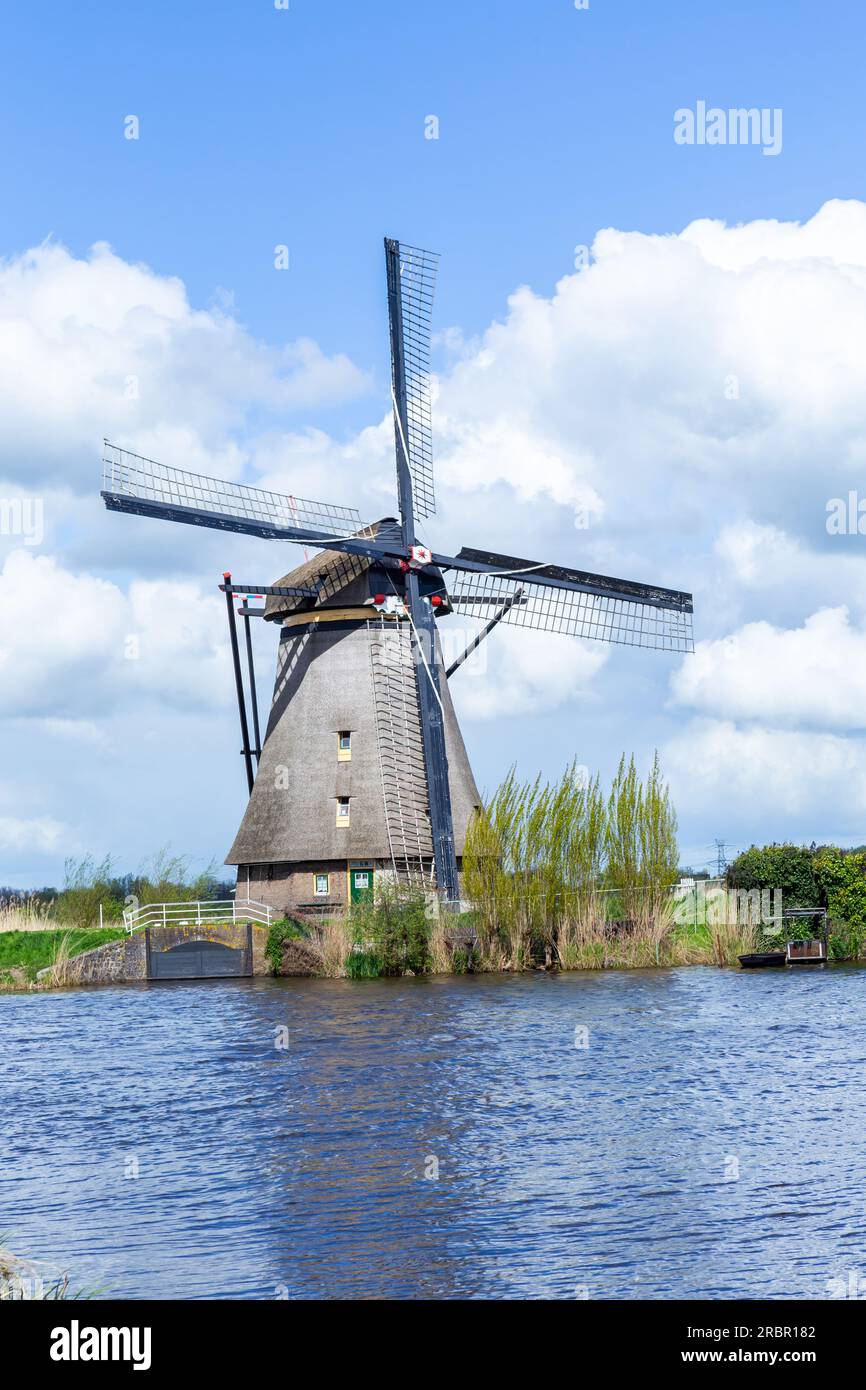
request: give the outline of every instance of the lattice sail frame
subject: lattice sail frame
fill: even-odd
[[[172,508],[179,507],[277,529],[290,528],[308,528],[328,536],[348,538],[356,534],[362,525],[360,514],[356,509],[312,501],[232,482],[223,481],[159,463],[106,442],[103,449],[103,492],[117,499]]]
[[[500,621],[527,628],[593,639],[615,644],[654,649],[677,653],[691,653],[694,649],[691,610],[678,607],[664,607],[630,598],[596,595],[573,589],[528,582],[526,576],[511,578],[495,574],[464,571],[453,579],[453,589],[449,596],[454,612],[487,620],[522,589],[522,594],[502,616]]]
[[[435,513],[436,507],[433,467],[430,350],[433,303],[439,258],[437,253],[398,243],[407,415],[407,447],[416,516],[423,518]]]

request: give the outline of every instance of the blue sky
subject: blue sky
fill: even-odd
[[[573,248],[605,225],[663,233],[699,217],[801,219],[829,197],[859,196],[866,121],[859,87],[866,18],[854,3],[726,3],[717,5],[596,3],[580,12],[567,0],[411,6],[386,0],[366,5],[293,0],[287,13],[262,0],[72,6],[48,1],[6,19],[0,115],[5,133],[0,238],[7,249],[34,245],[51,231],[75,252],[106,239],[126,258],[183,278],[194,303],[206,303],[219,285],[234,292],[240,316],[266,339],[303,335],[382,368],[387,344],[376,327],[381,308],[381,267],[373,250],[386,232],[442,251],[450,268],[439,289],[439,320],[477,333],[501,311],[506,294],[523,281],[546,293],[571,265]],[[700,98],[723,105],[784,107],[784,157],[763,159],[758,151],[678,149],[671,140],[671,112]],[[288,242],[296,270],[274,291],[271,247]],[[122,140],[122,118],[131,111],[142,119],[140,142]],[[423,118],[431,111],[441,118],[441,140],[423,140]]]
[[[317,343],[328,384],[283,395],[273,384],[238,391],[224,419],[211,401],[205,427],[171,393],[191,357],[165,355],[147,420],[127,429],[129,443],[195,430],[215,474],[231,443],[242,452],[237,476],[270,478],[369,509],[356,437],[386,414],[388,369],[381,240],[388,233],[443,253],[435,327],[461,331],[436,349],[443,380],[443,507],[434,538],[444,546],[488,543],[696,590],[698,638],[720,642],[763,620],[813,669],[827,657],[827,634],[792,639],[813,613],[797,582],[762,588],[742,554],[775,555],[774,574],[800,573],[803,546],[824,607],[852,601],[852,667],[860,657],[858,537],[830,551],[823,523],[824,498],[855,484],[860,420],[845,398],[815,429],[790,487],[779,470],[798,421],[785,415],[767,376],[787,370],[773,347],[754,369],[750,411],[777,424],[762,456],[713,423],[694,425],[692,363],[710,350],[699,317],[673,323],[684,302],[704,291],[680,262],[683,288],[636,268],[621,350],[611,344],[628,274],[577,309],[547,388],[543,372],[517,422],[547,459],[554,438],[578,487],[590,484],[605,504],[589,534],[574,530],[572,489],[552,484],[528,495],[513,473],[458,490],[466,421],[480,419],[473,356],[493,323],[512,323],[509,297],[522,285],[545,303],[574,271],[574,249],[607,228],[644,236],[678,233],[695,221],[807,223],[828,200],[864,200],[862,95],[863,10],[852,3],[592,3],[580,11],[568,0],[415,6],[292,0],[288,12],[264,1],[6,6],[0,91],[0,255],[7,264],[49,239],[80,264],[104,241],[120,262],[182,281],[191,310],[230,318],[246,336],[223,354],[220,370],[229,380],[234,351],[280,375],[285,343]],[[223,856],[242,806],[230,687],[196,710],[194,689],[169,689],[163,677],[110,711],[99,682],[74,699],[56,655],[55,610],[21,617],[44,631],[44,683],[58,698],[8,702],[0,882],[57,881],[66,853],[113,853],[129,868],[166,840],[200,860]],[[462,714],[478,781],[490,789],[512,761],[553,775],[572,755],[608,773],[623,746],[647,763],[655,746],[670,747],[681,787],[690,782],[682,731],[695,719],[694,756],[738,757],[729,726],[766,760],[764,801],[722,777],[685,797],[680,816],[684,859],[709,859],[712,838],[861,838],[861,794],[840,807],[823,785],[792,788],[779,771],[791,759],[861,757],[855,699],[828,725],[816,701],[775,711],[770,726],[737,689],[723,708],[711,650],[704,683],[687,676],[671,704],[669,658],[614,651],[602,670],[565,665],[576,694],[522,691],[501,715],[468,700]],[[293,563],[240,543],[229,556],[210,538],[145,533],[97,510],[99,436],[123,429],[109,411],[82,406],[73,383],[55,392],[46,358],[44,400],[0,434],[0,481],[45,495],[48,539],[24,558],[53,558],[63,575],[113,585],[123,596],[137,580],[199,585],[205,593],[224,562],[265,580]],[[696,104],[782,109],[785,141],[777,158],[754,147],[679,147],[672,138],[674,111]],[[803,272],[795,285],[788,343],[834,313],[859,315],[860,301]],[[611,433],[621,366],[647,410],[627,440]],[[849,263],[848,234],[826,222],[800,262]],[[743,352],[766,291],[757,282],[737,299]],[[114,591],[79,588],[89,623],[106,628]],[[685,382],[653,379],[655,325]],[[572,378],[596,373],[599,383],[557,424]],[[299,460],[310,428],[328,437],[318,463]],[[640,433],[664,412],[668,422],[641,457]],[[787,255],[775,233],[749,263]],[[719,333],[735,372],[737,353],[722,307]],[[274,272],[277,243],[290,246],[291,271]],[[173,778],[193,780],[194,795],[164,795]],[[206,391],[207,352],[191,372],[196,391]],[[715,570],[720,553],[735,557],[736,581]],[[140,139],[124,139],[124,117],[139,117]],[[80,387],[97,402],[105,370]],[[653,243],[628,243],[627,257],[651,256]],[[195,664],[179,635],[171,660]],[[425,117],[439,118],[439,139],[424,139]],[[701,434],[685,484],[687,441]],[[11,414],[22,392],[6,372]],[[38,592],[22,566],[19,592]],[[39,315],[37,292],[19,314]],[[741,529],[718,540],[726,519]]]

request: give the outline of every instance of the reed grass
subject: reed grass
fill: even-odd
[[[34,896],[22,899],[14,898],[0,900],[0,933],[26,931],[42,931],[50,929],[52,922],[52,905]]]
[[[323,958],[322,973],[327,978],[344,978],[347,973],[347,960],[352,947],[351,936],[347,921],[342,918],[330,918],[323,921],[317,931]]]
[[[740,923],[733,920],[709,923],[707,928],[711,943],[713,959],[718,966],[737,965],[739,955],[755,951],[757,947],[757,931],[751,923]]]
[[[55,942],[53,949],[52,959],[49,972],[45,978],[45,985],[50,988],[64,988],[70,983],[70,957],[71,933],[67,930]]]
[[[441,914],[437,913],[432,923],[429,940],[430,969],[433,974],[443,974],[450,973],[453,968],[452,954],[449,948],[445,924]]]

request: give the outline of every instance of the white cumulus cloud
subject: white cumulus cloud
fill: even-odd
[[[217,476],[237,477],[248,453],[235,439],[254,410],[281,411],[324,406],[367,389],[368,379],[345,355],[327,356],[308,338],[273,348],[255,339],[238,320],[220,309],[193,309],[181,281],[125,261],[101,242],[84,258],[76,258],[60,244],[50,243],[0,261],[0,457],[4,477],[66,484],[76,490],[91,490],[99,441],[107,434],[139,452]]]
[[[459,715],[472,719],[487,720],[503,717],[547,712],[574,701],[584,700],[593,694],[595,679],[608,659],[608,649],[600,644],[563,639],[554,634],[502,627],[481,644],[460,670],[453,692]],[[444,646],[447,666],[465,647],[479,628],[467,626],[452,629]]]
[[[224,605],[219,595],[206,595],[194,584],[136,580],[127,594],[110,582],[90,575],[67,572],[55,558],[18,549],[8,556],[0,577],[0,709],[6,716],[51,718],[57,730],[65,720],[98,721],[116,707],[152,702],[186,708],[213,708],[225,704],[230,696],[230,675],[226,645]]]
[[[680,815],[712,816],[714,824],[741,826],[740,841],[784,839],[786,834],[798,837],[863,842],[863,817],[866,812],[866,740],[829,734],[767,728],[758,726],[739,727],[731,720],[695,720],[666,742],[660,753]]]
[[[820,610],[795,629],[779,629],[766,622],[753,622],[721,640],[698,642],[694,655],[685,661],[671,680],[674,700],[701,713],[734,720],[758,720],[770,725],[825,727],[840,730],[866,728],[866,628],[853,626],[846,607]]]

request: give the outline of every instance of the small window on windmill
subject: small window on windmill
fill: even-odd
[[[337,797],[336,822],[337,826],[346,826],[349,824],[350,812],[350,801],[348,797]]]
[[[330,892],[330,886],[329,873],[318,873],[314,874],[314,892],[316,896],[328,896]]]
[[[351,760],[351,731],[346,730],[338,732],[338,746],[337,755],[338,761],[347,761]]]

